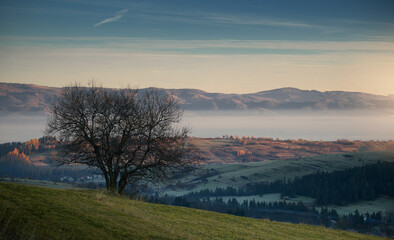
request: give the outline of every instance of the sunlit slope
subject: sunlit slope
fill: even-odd
[[[361,152],[369,152],[390,151],[394,150],[394,141],[353,141],[343,140],[333,141],[293,140],[283,140],[266,138],[248,139],[238,137],[234,139],[228,138],[193,138],[193,142],[200,148],[203,153],[205,163],[215,164],[222,163],[260,162],[266,160],[277,160],[312,157],[327,154],[343,154]]]
[[[179,207],[153,204],[130,200],[126,198],[106,195],[97,191],[85,190],[61,190],[6,183],[0,183],[0,239],[380,239],[376,237],[306,225],[272,222],[265,220],[252,219],[217,213]]]

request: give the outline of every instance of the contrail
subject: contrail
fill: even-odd
[[[119,11],[118,11],[114,17],[108,18],[95,24],[94,27],[97,27],[103,24],[111,22],[118,20],[123,17],[123,14],[129,11],[127,10],[129,9],[124,9]]]

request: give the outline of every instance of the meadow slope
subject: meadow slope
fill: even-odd
[[[249,183],[262,182],[271,182],[277,180],[288,179],[292,179],[296,177],[300,177],[320,171],[330,172],[377,163],[378,161],[385,162],[394,162],[394,151],[383,151],[381,152],[361,152],[341,154],[334,154],[320,155],[311,157],[288,159],[269,161],[254,162],[231,164],[207,164],[193,174],[188,174],[176,180],[180,183],[172,187],[174,188],[165,189],[165,193],[169,195],[178,196],[194,191],[199,191],[202,189],[214,189],[218,187],[225,188],[228,186],[235,187],[241,187]]]
[[[307,225],[283,223],[239,217],[230,215],[192,209],[134,201],[124,197],[112,196],[101,191],[87,190],[62,190],[8,183],[0,183],[0,239],[353,239],[381,239],[377,237]]]

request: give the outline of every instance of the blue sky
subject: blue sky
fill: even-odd
[[[288,86],[306,89],[360,91],[384,94],[394,94],[394,1],[293,1],[272,1],[196,0],[162,1],[44,0],[17,1],[1,0],[0,8],[0,81],[31,83],[53,86],[62,86],[74,81],[87,82],[93,78],[109,87],[120,87],[130,85],[143,87],[152,86],[170,88],[197,88],[212,92],[250,92]]]
[[[394,1],[389,1],[293,1],[264,1],[260,0],[254,1],[225,0],[217,1],[194,0],[168,1],[163,0],[151,1],[101,1],[83,0],[79,1],[43,0],[3,0],[1,4],[1,34],[14,36],[99,37],[127,37],[189,40],[194,39],[204,40],[209,39],[286,40],[362,40],[369,39],[373,36],[392,36],[394,24]],[[109,20],[101,25],[95,25],[105,20]]]

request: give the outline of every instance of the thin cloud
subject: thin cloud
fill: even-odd
[[[232,16],[221,14],[211,14],[213,13],[203,16],[203,17],[208,20],[221,23],[230,24],[251,25],[257,25],[276,26],[291,27],[310,28],[314,28],[315,26],[313,25],[302,23],[275,20],[262,18],[253,18],[237,16]]]
[[[95,24],[94,27],[97,27],[103,24],[116,21],[123,17],[123,14],[128,12],[128,9],[124,9],[119,11],[118,11],[114,17],[108,18]]]
[[[288,28],[308,29],[321,31],[324,34],[328,34],[342,32],[345,30],[336,26],[332,26],[318,25],[310,23],[295,21],[288,19],[284,19],[266,18],[259,16],[235,15],[231,15],[219,13],[211,12],[181,12],[183,13],[169,11],[163,12],[152,12],[152,11],[140,16],[161,21],[185,22],[197,24],[212,24],[235,25],[263,26],[268,26]]]

